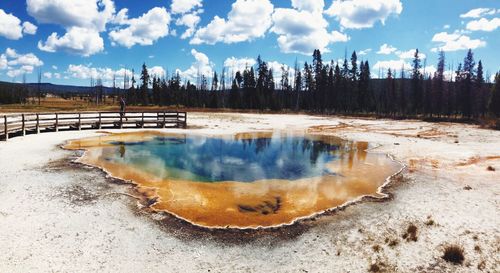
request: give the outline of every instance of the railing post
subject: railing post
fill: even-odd
[[[122,115],[120,112],[120,129],[123,129],[123,118],[126,114],[124,111]]]
[[[8,132],[8,126],[7,119],[7,115],[4,115],[4,129],[5,137],[5,141],[7,141],[9,137]]]
[[[81,114],[79,111],[78,116],[78,129],[80,132],[81,128]]]
[[[22,114],[22,135],[25,136],[26,134],[25,119],[25,114]]]
[[[56,118],[55,123],[55,131],[58,132],[59,130],[58,114],[59,113],[55,113]]]
[[[101,122],[102,118],[101,117],[101,112],[99,112],[99,120],[98,129],[102,129]]]
[[[36,134],[39,134],[40,132],[40,124],[39,119],[39,115],[37,112],[36,117]]]
[[[184,121],[183,128],[186,129],[187,127],[187,112],[184,112]]]
[[[167,112],[163,111],[163,128],[166,128],[166,113]]]
[[[146,113],[142,112],[141,127],[142,128],[144,128],[144,114]]]

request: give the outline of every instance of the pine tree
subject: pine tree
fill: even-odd
[[[484,87],[485,80],[484,78],[482,61],[480,60],[478,63],[477,72],[473,94],[475,98],[475,103],[474,108],[475,116],[483,116],[486,114],[488,97],[487,91]]]
[[[495,76],[494,83],[493,87],[492,88],[491,95],[488,108],[490,113],[498,118],[500,118],[500,72],[497,72]]]
[[[422,74],[420,73],[421,65],[421,61],[419,55],[419,51],[417,48],[414,55],[412,74],[412,112],[413,114],[417,114],[421,111],[422,105],[423,94],[422,81]]]
[[[142,83],[140,90],[141,90],[141,97],[143,105],[148,105],[149,101],[149,91],[148,93],[150,77],[148,72],[147,67],[145,63],[143,63],[141,75],[141,79]]]
[[[295,110],[298,111],[300,106],[300,94],[302,90],[302,74],[298,65],[297,60],[295,62],[294,71],[295,69],[294,86],[294,91],[296,92],[295,97]]]
[[[432,110],[432,113],[439,116],[443,113],[445,106],[444,99],[445,101],[444,94],[444,80],[445,58],[445,54],[442,49],[439,53],[438,61],[437,70],[434,76],[432,88],[432,92],[434,99]]]
[[[462,108],[462,112],[463,116],[470,118],[473,114],[473,110],[474,100],[472,92],[473,90],[473,84],[475,64],[473,54],[470,48],[464,60],[463,66],[463,70],[461,72],[461,81],[462,79],[461,89],[462,97],[461,95]]]

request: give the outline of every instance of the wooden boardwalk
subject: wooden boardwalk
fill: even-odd
[[[23,136],[28,133],[55,132],[62,130],[103,129],[143,128],[185,128],[187,125],[187,113],[174,111],[157,111],[133,112],[127,112],[123,115],[119,112],[78,112],[56,113],[42,113],[14,114],[1,116],[0,125],[0,139],[5,141],[14,136]]]

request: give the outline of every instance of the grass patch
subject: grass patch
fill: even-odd
[[[425,221],[425,225],[430,226],[431,226],[435,225],[435,221],[432,219],[430,215],[427,217],[426,223]]]
[[[414,224],[410,224],[407,229],[405,233],[403,234],[402,238],[407,240],[405,241],[412,241],[416,242],[418,240],[417,233],[418,229]]]
[[[391,239],[387,237],[385,240],[385,243],[390,247],[394,247],[399,244],[399,241],[396,239]]]
[[[477,269],[480,270],[484,270],[486,267],[486,263],[483,259],[477,266]]]
[[[479,253],[481,252],[481,249],[479,245],[475,245],[474,250]]]
[[[387,272],[387,266],[384,262],[378,261],[375,263],[371,264],[369,268],[368,269],[369,272]]]
[[[464,254],[464,250],[461,246],[455,245],[449,245],[445,247],[443,256],[441,257],[446,261],[457,265],[461,265],[465,259]]]

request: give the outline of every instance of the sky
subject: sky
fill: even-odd
[[[462,61],[469,48],[473,50],[476,61],[482,60],[485,72],[491,76],[500,70],[500,1],[495,0],[304,0],[60,0],[1,0],[0,5],[0,81],[19,82],[36,82],[38,73],[42,72],[43,82],[72,85],[90,85],[90,79],[101,78],[105,85],[111,86],[115,77],[117,86],[123,86],[124,73],[130,74],[133,68],[136,75],[144,62],[148,67],[150,74],[160,76],[179,72],[181,79],[195,81],[198,74],[211,75],[215,70],[220,74],[223,68],[230,74],[254,64],[258,54],[270,64],[277,76],[281,74],[282,63],[294,67],[295,61],[301,66],[306,62],[311,62],[314,49],[321,49],[324,62],[341,61],[355,50],[360,60],[369,60],[373,77],[385,76],[388,68],[395,70],[409,69],[416,48],[418,48],[426,73],[433,73],[436,68],[438,51],[442,49],[446,53],[447,69],[451,71]]]

